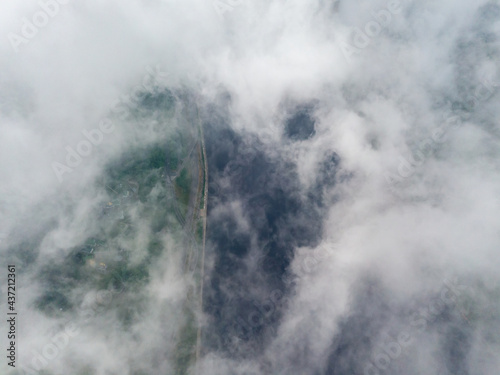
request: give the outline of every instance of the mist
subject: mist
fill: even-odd
[[[7,265],[17,265],[17,367],[12,369],[4,355],[0,361],[2,374],[155,374],[360,374],[496,375],[500,369],[499,268],[500,157],[499,98],[500,73],[500,6],[497,1],[323,1],[257,1],[143,0],[74,2],[53,0],[19,2],[5,0],[0,13],[0,213],[1,311],[7,311]],[[190,213],[190,208],[177,205],[163,154],[165,147],[175,148],[195,134],[197,123],[203,128],[208,176],[206,247],[203,259],[191,251],[197,247],[179,234],[178,210]],[[190,362],[179,337],[195,337],[194,325],[200,334],[195,364]],[[7,346],[8,321],[2,318],[1,340]],[[201,304],[189,300],[202,282]],[[204,263],[201,277],[190,267]]]

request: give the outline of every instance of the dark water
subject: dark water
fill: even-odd
[[[326,210],[334,206],[330,188],[350,178],[349,173],[342,171],[342,161],[335,152],[326,153],[319,165],[318,173],[308,190],[301,185],[297,175],[297,166],[280,156],[271,157],[261,142],[253,135],[233,131],[224,114],[207,111],[204,124],[209,168],[209,189],[207,243],[207,253],[213,257],[213,268],[207,272],[204,288],[204,309],[209,318],[209,323],[203,332],[203,352],[217,351],[221,355],[234,359],[249,357],[259,358],[267,344],[274,338],[288,300],[295,292],[289,267],[298,246],[317,246],[321,238]],[[395,305],[382,286],[377,283],[377,278],[370,276],[359,282],[352,294],[352,312],[340,324],[338,334],[333,338],[329,352],[321,361],[311,360],[307,343],[297,343],[292,356],[281,369],[276,369],[264,360],[260,360],[262,373],[274,373],[278,370],[286,373],[321,374],[362,374],[380,348],[380,333],[398,315],[406,328],[408,313],[402,305]],[[445,309],[428,328],[442,330],[442,344],[443,374],[454,373],[467,374],[464,358],[469,350],[471,336],[461,328],[454,328],[458,318]],[[390,363],[384,374],[412,373],[411,359],[405,357],[409,350]],[[399,331],[389,332],[395,338]],[[285,143],[288,136],[285,131]]]
[[[281,317],[287,295],[292,292],[286,281],[289,266],[297,246],[315,246],[321,238],[323,213],[321,185],[334,183],[339,161],[337,157],[329,155],[321,167],[320,176],[308,192],[298,183],[297,166],[280,157],[270,157],[259,140],[248,134],[239,134],[232,130],[223,115],[208,112],[204,127],[208,159],[209,185],[207,249],[215,258],[214,268],[205,283],[204,296],[204,310],[212,319],[209,327],[204,332],[204,345],[207,351],[220,350],[233,357],[258,355],[265,342],[271,337]],[[239,203],[240,212],[235,211],[230,204]],[[238,222],[244,220],[247,227],[242,227]],[[237,349],[233,341],[237,339],[239,343]],[[305,134],[300,132],[293,136]],[[310,129],[305,132],[311,134]]]
[[[305,140],[311,137],[315,134],[315,122],[311,114],[311,107],[300,107],[295,110],[292,116],[287,119],[285,126],[285,133],[287,137],[293,141],[298,141]]]

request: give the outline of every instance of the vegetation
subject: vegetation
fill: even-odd
[[[179,334],[179,340],[175,352],[175,374],[182,375],[188,374],[188,370],[194,363],[196,359],[197,326],[195,316],[191,308],[185,308],[184,312],[186,319],[185,323]]]
[[[95,223],[87,228],[88,237],[75,247],[66,250],[67,255],[55,259],[41,270],[38,276],[44,288],[43,293],[35,302],[35,306],[47,316],[57,317],[80,306],[87,291],[106,291],[115,293],[111,303],[102,305],[101,309],[116,309],[117,319],[125,330],[135,323],[146,306],[144,288],[152,278],[151,268],[165,252],[165,234],[169,234],[173,242],[184,243],[186,232],[201,242],[203,235],[202,221],[198,220],[186,225],[186,216],[189,205],[197,198],[190,192],[194,174],[199,172],[199,167],[190,167],[197,154],[196,132],[187,126],[181,127],[167,141],[131,150],[109,164],[96,184],[97,196],[103,197],[92,213]],[[173,358],[177,374],[186,374],[196,358],[197,323],[193,308],[198,297],[192,290],[183,309],[184,322],[178,333],[178,341]],[[151,112],[152,107],[165,106],[173,110],[173,95],[167,93],[145,94],[141,97],[141,106]],[[73,369],[77,375],[90,375],[96,373],[92,367]],[[201,189],[200,209],[203,207],[204,176],[200,179]],[[197,160],[204,168],[204,160],[202,155]],[[134,114],[141,117],[144,113],[140,109]],[[172,177],[173,184],[169,184],[169,176]],[[192,247],[185,251],[198,251]],[[136,370],[134,374],[147,374]]]
[[[188,172],[187,168],[183,168],[179,175],[175,181],[175,185],[176,195],[180,203],[186,207],[188,206],[190,197],[190,192],[191,178]]]

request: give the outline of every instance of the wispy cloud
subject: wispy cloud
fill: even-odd
[[[498,96],[500,52],[498,22],[500,8],[495,1],[287,1],[210,1],[192,0],[67,2],[52,0],[28,3],[6,0],[0,15],[0,71],[0,265],[16,262],[19,268],[20,365],[33,368],[32,359],[48,373],[65,374],[74,369],[92,374],[173,374],[178,368],[195,368],[178,339],[181,327],[186,337],[198,336],[197,325],[202,326],[198,372],[205,374],[421,374],[496,374],[499,363],[498,277],[499,148]],[[163,215],[178,193],[159,169],[110,187],[106,180],[159,147],[182,147],[179,138],[197,119],[203,124],[209,170],[209,201],[203,311],[190,298],[199,286],[199,274],[182,272],[188,262],[176,215]],[[141,279],[137,290],[111,294],[110,302],[96,303],[110,291],[107,281],[115,268]],[[99,235],[111,241],[100,252],[95,264],[77,251]],[[472,290],[448,304],[443,280],[455,277]],[[84,320],[91,306],[100,307],[90,320]],[[65,330],[71,321],[80,333]],[[178,103],[170,107],[167,90]],[[53,302],[40,306],[41,296]]]

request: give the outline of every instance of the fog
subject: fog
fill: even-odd
[[[68,262],[76,248],[102,233],[113,236],[113,214],[101,219],[99,212],[113,198],[105,182],[122,164],[168,140],[193,124],[182,108],[196,106],[205,135],[209,181],[207,242],[202,310],[195,311],[196,323],[201,326],[201,354],[189,374],[377,374],[496,375],[500,368],[499,272],[500,146],[499,110],[500,60],[500,7],[497,1],[325,1],[259,1],[142,0],[73,2],[4,0],[0,14],[0,202],[0,255],[2,286],[6,285],[7,264],[17,264],[18,369],[8,366],[5,356],[0,360],[2,374],[175,374],[179,332],[186,319],[186,297],[197,281],[192,274],[183,272],[185,245],[176,235],[177,223],[169,215],[156,231],[165,188],[158,184],[123,210],[134,229],[115,239],[104,262],[110,266],[125,257],[140,279],[139,285],[113,290],[94,288],[92,273],[80,275],[82,282],[75,282]],[[66,299],[58,301],[59,311],[44,309],[39,298],[54,290]],[[66,332],[53,358],[38,357],[60,332]],[[129,186],[130,194],[141,195],[148,177]],[[141,93],[150,93],[160,103],[152,108],[144,104]],[[153,258],[150,247],[153,236],[164,252]],[[1,321],[2,342],[8,345],[6,318]],[[165,92],[179,100],[172,108],[166,105]],[[7,307],[7,287],[3,287],[0,302]],[[87,151],[82,141],[99,139]]]

